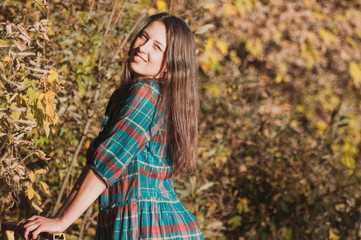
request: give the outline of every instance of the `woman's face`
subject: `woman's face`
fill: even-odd
[[[165,69],[165,64],[163,64],[165,56],[165,52],[167,47],[166,34],[166,29],[163,23],[158,21],[153,21],[138,35],[131,49],[130,56],[130,67],[133,71],[138,77],[151,78],[157,78]]]

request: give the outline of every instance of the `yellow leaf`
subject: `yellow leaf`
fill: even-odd
[[[236,13],[237,15],[237,10],[235,6],[228,2],[229,3],[224,4],[224,15],[227,17],[231,17],[235,15]]]
[[[13,118],[14,121],[18,120],[21,114],[21,112],[12,112]]]
[[[43,128],[46,134],[46,137],[48,137],[50,133],[50,122],[45,120],[44,118],[43,124]]]
[[[40,207],[36,204],[35,203],[33,200],[31,203],[31,205],[38,213],[39,214],[42,212],[44,211],[40,208],[42,207]]]
[[[52,70],[50,70],[49,75],[47,79],[47,80],[51,85],[55,80],[55,84],[58,80],[58,73],[56,71]]]
[[[55,97],[56,94],[53,92],[49,92],[45,94],[44,99],[45,109],[45,113],[52,119],[54,116],[56,108],[54,107],[57,107],[53,104]]]
[[[241,59],[237,56],[237,52],[233,50],[231,50],[229,55],[231,60],[237,64],[240,64],[241,63]]]
[[[251,10],[253,9],[253,5],[254,5],[252,1],[254,0],[236,0],[235,3],[236,6],[238,10],[241,14],[245,12],[247,10]]]
[[[299,112],[304,112],[304,106],[302,105],[297,105],[296,107],[296,111]]]
[[[81,224],[83,221],[83,219],[79,218],[75,220],[73,224]]]
[[[318,130],[318,133],[321,134],[326,130],[328,126],[326,122],[322,121],[318,121],[316,125]]]
[[[274,41],[277,42],[279,42],[281,39],[283,35],[281,31],[277,30],[276,31],[273,35],[274,36],[272,36]]]
[[[276,152],[275,155],[278,159],[279,158],[282,156],[282,153],[280,152]]]
[[[322,21],[325,17],[322,13],[318,12],[313,12],[313,15],[320,21]]]
[[[213,11],[215,10],[216,4],[214,3],[207,3],[209,4],[205,4],[203,7],[203,8],[208,10],[212,12]]]
[[[11,62],[12,60],[10,56],[7,56],[3,58],[2,61],[7,62]]]
[[[6,40],[1,39],[0,41],[0,45],[5,46],[7,46],[8,45]]]
[[[56,112],[54,113],[53,122],[56,126],[59,121],[58,114]],[[55,105],[54,108],[55,110]]]
[[[206,53],[210,52],[210,51],[214,45],[214,41],[211,37],[210,39],[207,39],[206,42],[205,51]]]
[[[45,94],[40,92],[36,92],[36,97],[38,100],[39,101],[40,101],[44,98]]]
[[[29,200],[31,200],[34,196],[35,192],[32,186],[32,184],[28,186],[26,192],[26,194]]]
[[[168,7],[166,1],[162,0],[157,0],[156,5],[159,12],[168,12]]]
[[[292,120],[290,123],[290,125],[291,127],[296,129],[298,126],[298,122],[296,120]]]
[[[27,90],[28,100],[28,104],[32,104],[36,97],[36,93],[33,88],[34,87],[29,87]]]
[[[14,240],[15,239],[15,235],[14,231],[10,230],[5,230],[5,233],[6,239],[10,240]]]
[[[332,240],[339,240],[340,238],[336,233],[337,230],[331,228],[329,231],[329,239]]]
[[[252,56],[259,60],[263,60],[263,48],[260,40],[258,39],[250,39],[246,41],[246,49],[250,52]]]
[[[43,190],[46,194],[50,196],[51,194],[50,189],[49,191],[49,186],[44,182],[43,181],[39,181],[40,184]]]
[[[277,83],[281,83],[283,79],[282,75],[281,74],[277,74],[277,75],[274,81]]]
[[[90,228],[89,230],[88,228],[88,233],[92,236],[94,236],[96,234],[96,230],[94,228]]]
[[[219,50],[220,50],[222,54],[226,55],[228,52],[228,48],[227,43],[221,40],[217,40],[219,41],[216,41],[216,45]]]
[[[88,149],[90,145],[91,141],[88,139],[85,144],[85,148]]]
[[[216,54],[212,54],[210,57],[209,62],[210,60],[211,68],[217,70],[219,70],[223,67],[220,64],[219,60],[219,56]]]
[[[44,174],[48,172],[48,169],[46,168],[43,168],[35,170],[35,174]]]
[[[309,0],[303,0],[303,1],[307,8],[312,8],[313,6],[312,2]]]
[[[319,32],[320,37],[323,39],[326,44],[334,43],[338,43],[338,38],[332,33],[324,29],[320,29]]]
[[[353,170],[355,167],[355,160],[351,155],[347,154],[343,154],[340,161],[351,170]]]
[[[216,84],[208,84],[210,85],[205,85],[205,89],[212,95],[218,97],[221,95],[221,91],[220,90]]]
[[[358,148],[349,141],[345,141],[345,142],[342,147],[342,151],[343,153],[353,155],[358,153]]]
[[[26,114],[27,119],[33,121],[34,120],[32,110],[29,108],[28,107]]]
[[[148,11],[148,16],[150,16],[156,13],[156,9],[154,8],[149,8]]]
[[[360,88],[361,86],[361,69],[357,63],[352,61],[349,65],[349,72],[352,78],[353,84],[358,88]]]
[[[28,174],[28,176],[30,180],[32,183],[35,182],[36,178],[36,176],[33,171],[29,171]]]

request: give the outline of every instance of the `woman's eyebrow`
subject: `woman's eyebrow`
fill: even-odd
[[[160,45],[164,48],[166,48],[164,44],[163,44],[157,40],[155,40],[156,43]],[[147,31],[145,30],[143,30],[142,33],[146,35],[148,38],[149,36],[149,35]]]
[[[149,34],[145,31],[147,30],[143,30],[141,33],[146,35],[148,38]]]
[[[164,48],[166,47],[160,42],[156,40],[155,41],[156,43],[160,45]]]

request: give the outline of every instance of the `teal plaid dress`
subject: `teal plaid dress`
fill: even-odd
[[[121,97],[117,92],[113,93],[106,111],[106,116],[103,121],[103,130],[91,144],[87,153],[87,163],[106,182],[106,189],[98,199],[99,211],[96,239],[203,239],[201,231],[194,216],[183,205],[174,192],[172,163],[167,152],[167,133],[165,129],[164,118],[156,106],[160,96],[158,84],[150,80],[140,80],[131,86],[129,93],[125,101],[120,101]]]

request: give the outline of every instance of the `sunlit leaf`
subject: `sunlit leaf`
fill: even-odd
[[[51,84],[53,84],[55,81],[55,84],[58,80],[58,74],[55,70],[51,69],[49,72],[49,77],[48,75],[47,81]]]
[[[159,12],[168,12],[168,7],[166,1],[162,0],[157,0],[156,3],[157,8]]]
[[[217,48],[221,51],[222,54],[226,55],[228,52],[228,48],[227,43],[221,40],[217,40],[216,43]]]
[[[28,176],[30,180],[32,183],[35,182],[36,178],[36,176],[33,171],[29,171],[28,174]]]
[[[357,63],[352,61],[349,65],[349,72],[352,78],[352,80],[355,86],[359,88],[361,87],[361,67]]]
[[[203,185],[199,188],[197,189],[196,193],[198,193],[204,190],[206,190],[210,188],[215,185],[215,182],[209,182]]]
[[[39,181],[40,184],[42,189],[46,194],[50,196],[51,194],[50,189],[49,191],[49,186],[44,182],[43,181]]]
[[[32,200],[34,196],[35,192],[35,190],[33,188],[32,184],[31,184],[27,187],[26,194],[29,200]]]
[[[48,160],[51,158],[47,158],[45,153],[44,152],[40,150],[37,150],[33,153],[36,154],[40,159],[44,160]]]
[[[326,44],[334,43],[338,43],[338,38],[332,33],[324,29],[320,29],[319,32],[320,37],[324,40]]]

